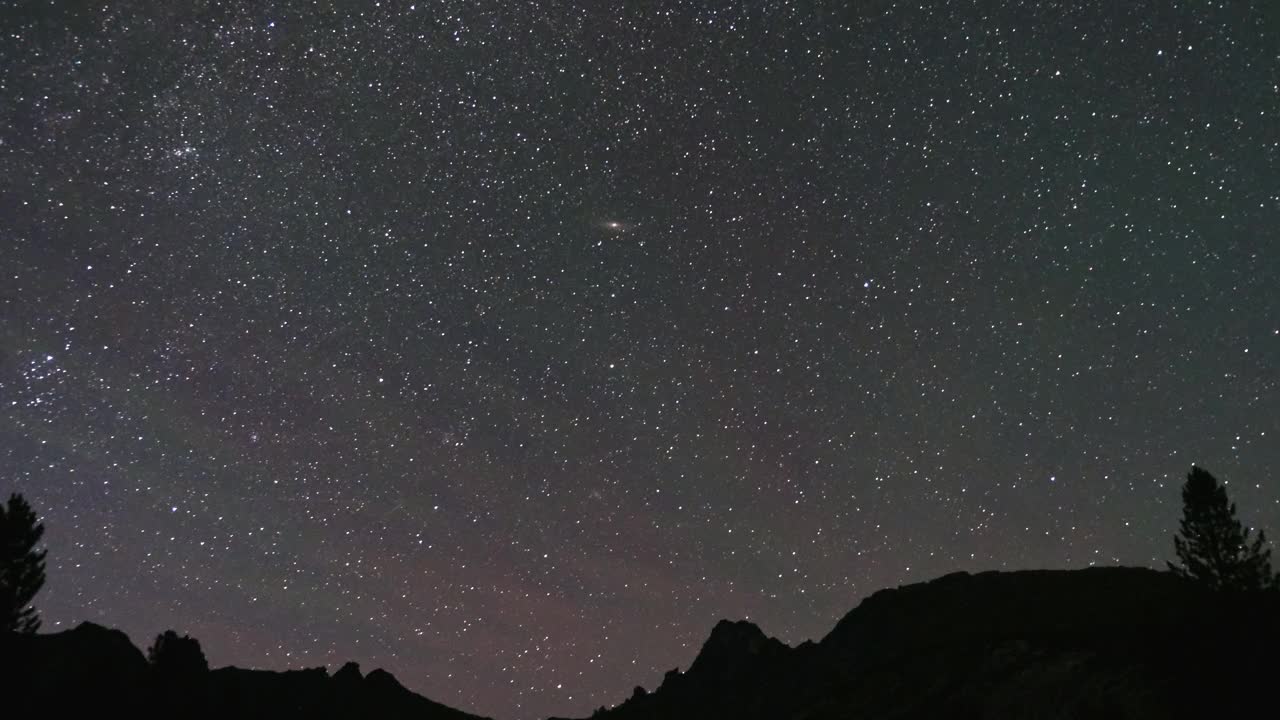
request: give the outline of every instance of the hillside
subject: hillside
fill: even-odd
[[[1216,595],[1167,573],[1131,568],[1098,568],[1084,570],[963,573],[873,594],[842,618],[823,640],[789,647],[746,621],[717,623],[687,672],[671,671],[653,693],[637,688],[632,697],[593,716],[607,720],[707,719],[894,720],[937,718],[1133,719],[1231,716],[1273,704],[1269,689],[1280,674],[1280,599],[1274,594],[1245,597]],[[86,622],[72,630],[44,635],[0,637],[0,666],[6,686],[6,708],[16,716],[111,712],[136,717],[361,717],[467,720],[476,718],[413,694],[382,669],[364,675],[351,662],[332,675],[322,668],[281,672],[220,668],[178,686],[158,684],[141,653],[123,633]]]
[[[699,718],[786,718],[796,720],[947,718],[1157,718],[1222,716],[1272,704],[1269,688],[1280,671],[1280,605],[1275,597],[1233,598],[1212,595],[1169,574],[1135,568],[1100,568],[1074,571],[957,573],[928,582],[875,593],[846,615],[822,641],[789,648],[748,622],[718,623],[687,673],[669,672],[656,692],[640,691],[615,708],[598,712],[594,717],[615,720]]]
[[[51,634],[0,636],[0,671],[5,682],[5,710],[14,712],[10,717],[46,716],[57,717],[90,716],[240,718],[412,718],[416,720],[483,720],[478,717],[441,705],[407,690],[390,673],[377,669],[363,676],[355,663],[349,663],[332,675],[322,668],[277,672],[226,667],[213,670],[179,685],[156,683],[142,652],[132,645],[125,633],[85,622],[71,630]]]

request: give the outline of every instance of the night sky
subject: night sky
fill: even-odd
[[[689,664],[716,619],[747,617],[790,644],[819,637],[869,592],[958,570],[1164,564],[1180,510],[1179,486],[1193,461],[1225,480],[1245,522],[1280,530],[1280,16],[1271,1],[1239,2],[667,2],[54,2],[6,2],[0,12],[0,492],[24,492],[47,524],[48,584],[36,601],[51,632],[87,619],[126,630],[141,648],[167,627],[198,637],[213,665],[386,667],[410,688],[449,705],[510,720],[588,713]]]

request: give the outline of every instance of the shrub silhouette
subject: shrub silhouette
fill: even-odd
[[[29,604],[44,584],[46,550],[35,550],[44,532],[43,524],[38,522],[35,514],[22,496],[15,493],[10,496],[6,507],[0,505],[0,632],[34,633],[41,625],[36,609]]]
[[[147,650],[147,657],[157,675],[165,679],[178,680],[197,677],[208,671],[208,663],[197,640],[186,635],[180,636],[173,630],[169,630],[157,636],[154,644]]]
[[[1169,569],[1176,574],[1202,583],[1216,590],[1233,591],[1254,591],[1277,587],[1277,577],[1273,575],[1270,564],[1270,549],[1261,530],[1250,543],[1251,531],[1243,527],[1236,517],[1236,506],[1228,500],[1225,488],[1206,470],[1193,466],[1182,489],[1183,513],[1179,533],[1174,539],[1176,553],[1181,564],[1169,563]]]

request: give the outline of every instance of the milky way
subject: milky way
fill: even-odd
[[[748,617],[788,643],[819,637],[869,592],[958,570],[1129,564],[1160,566],[1171,554],[1182,476],[1194,461],[1226,480],[1244,520],[1280,532],[1280,118],[1280,24],[1270,2],[916,3],[924,9],[881,2],[383,2],[8,3],[0,13],[0,491],[25,493],[46,522],[50,580],[37,601],[50,631],[87,619],[126,630],[140,646],[170,626],[200,639],[212,663],[278,668],[362,662],[443,703],[509,720],[587,713],[688,664],[716,619]]]

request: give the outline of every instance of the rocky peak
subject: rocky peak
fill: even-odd
[[[346,688],[351,688],[358,687],[363,679],[360,669],[359,664],[355,662],[346,662],[333,676],[333,680],[340,686]]]
[[[774,658],[784,654],[790,648],[778,640],[767,636],[757,625],[745,620],[734,621],[722,620],[716,624],[689,671],[689,675],[715,674],[720,675],[737,669],[756,660]]]

